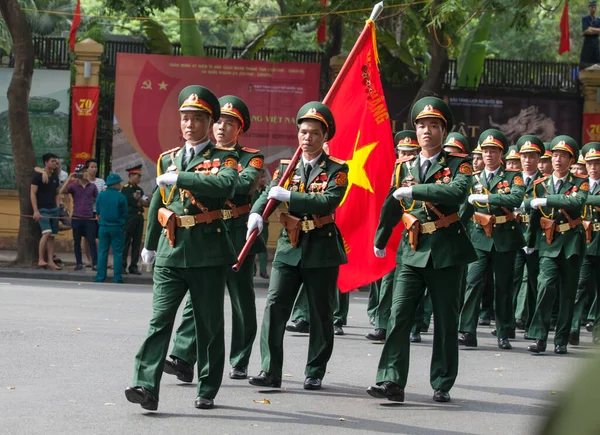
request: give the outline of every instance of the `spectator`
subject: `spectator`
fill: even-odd
[[[71,222],[69,216],[69,208],[68,198],[63,198],[63,195],[59,195],[59,216],[61,217],[59,220],[59,231],[71,229]],[[62,159],[58,159],[56,168],[53,172],[58,178],[58,188],[60,190],[68,178],[68,174],[62,169]],[[50,176],[45,172],[44,168],[36,167],[35,166],[34,171],[41,174],[43,183],[47,184]]]
[[[124,227],[128,212],[127,200],[124,195],[120,193],[122,178],[117,174],[109,174],[107,181],[108,188],[98,194],[96,202],[96,210],[99,221],[99,248],[97,273],[94,282],[104,282],[106,276],[109,248],[112,247],[114,267],[114,283],[122,283],[122,259],[125,238]]]
[[[106,187],[106,183],[102,178],[96,177],[98,170],[98,163],[96,159],[88,159],[85,163],[85,168],[87,169],[87,173],[89,182],[93,183],[97,186],[98,193],[102,192]],[[92,261],[89,248],[89,243],[83,243],[83,249],[87,262],[86,267],[90,267],[92,265]],[[98,235],[99,227],[97,219],[95,222],[96,233],[95,231],[96,239],[98,239]],[[97,216],[96,209],[96,203],[94,202],[93,210],[95,216]]]
[[[580,56],[580,67],[583,69],[600,62],[600,46],[599,42],[600,26],[600,19],[596,17],[597,5],[597,1],[591,0],[588,5],[589,15],[582,18],[582,27],[584,39]]]
[[[87,171],[83,165],[79,164],[75,168],[75,172],[70,175],[67,181],[60,190],[60,193],[67,193],[71,194],[73,201],[72,223],[74,246],[76,261],[75,270],[82,270],[83,268],[81,245],[81,239],[83,235],[88,242],[92,259],[92,269],[96,270],[97,257],[96,242],[96,226],[94,216],[93,208],[98,192],[95,184],[89,182],[87,178]],[[78,180],[72,184],[72,180]]]
[[[58,167],[58,157],[54,154],[48,153],[43,156],[44,172],[47,178],[47,183],[43,182],[42,173],[36,172],[33,177],[30,190],[30,198],[33,210],[33,218],[39,223],[42,234],[39,244],[39,250],[38,267],[45,268],[49,267],[55,270],[63,269],[54,262],[55,237],[58,232],[59,198],[58,189],[59,181],[58,177],[54,172]]]

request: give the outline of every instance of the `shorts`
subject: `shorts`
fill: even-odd
[[[42,234],[51,233],[51,236],[56,236],[58,233],[58,219],[49,219],[44,217],[59,217],[60,209],[57,207],[49,209],[39,209],[39,213],[43,216],[38,220],[41,230]]]

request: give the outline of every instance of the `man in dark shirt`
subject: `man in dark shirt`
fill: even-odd
[[[589,2],[589,15],[582,18],[582,27],[584,40],[580,56],[580,67],[583,69],[600,62],[600,46],[599,42],[600,26],[600,18],[596,17],[597,1],[593,0]]]
[[[92,270],[96,270],[97,260],[96,237],[96,227],[94,211],[94,205],[98,192],[96,185],[88,181],[86,168],[82,164],[78,164],[75,168],[75,172],[69,175],[68,181],[64,183],[60,190],[61,195],[65,193],[71,194],[73,201],[72,224],[74,247],[76,262],[75,270],[82,270],[84,266],[82,260],[81,240],[82,236],[87,240],[92,260]]]
[[[43,170],[48,178],[47,184],[43,182],[43,178],[41,173],[35,173],[31,182],[30,195],[33,211],[33,219],[39,222],[42,234],[39,244],[39,253],[38,266],[45,268],[49,267],[55,270],[62,269],[54,263],[53,259],[55,246],[55,242],[54,238],[58,232],[58,227],[59,205],[58,185],[59,181],[54,172],[58,165],[58,157],[54,154],[48,153],[43,156],[44,169]]]

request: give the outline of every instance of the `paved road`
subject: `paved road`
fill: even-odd
[[[479,332],[479,349],[461,351],[460,373],[449,404],[437,404],[432,401],[428,377],[432,335],[425,333],[423,343],[411,347],[411,371],[405,404],[394,404],[368,397],[364,389],[373,382],[381,346],[362,338],[370,329],[366,315],[366,293],[354,293],[351,300],[349,325],[346,336],[336,338],[336,345],[322,392],[308,392],[302,389],[303,367],[307,350],[307,335],[286,335],[285,389],[277,393],[259,391],[245,382],[225,379],[213,410],[196,410],[193,406],[196,387],[178,384],[176,378],[166,375],[163,380],[158,413],[143,413],[141,408],[126,401],[122,392],[131,381],[134,354],[144,338],[151,312],[151,288],[146,285],[116,285],[0,278],[0,434],[152,434],[156,433],[265,434],[329,434],[339,430],[345,433],[436,434],[533,434],[582,361],[595,351],[589,346],[570,348],[567,356],[527,354],[524,340],[516,340],[512,351],[498,351],[487,327]],[[252,374],[259,372],[259,352],[257,342],[250,369]],[[267,290],[258,289],[257,300],[260,320]],[[584,331],[581,342],[590,343],[590,335]],[[257,403],[267,398],[271,404]]]

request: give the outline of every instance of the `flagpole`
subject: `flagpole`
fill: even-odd
[[[328,105],[342,82],[359,50],[364,40],[372,30],[373,21],[380,15],[383,10],[383,1],[375,5],[373,10],[354,46],[343,65],[334,82],[323,100],[323,104]],[[258,235],[258,229],[253,230],[239,254],[237,263],[232,266],[232,271],[238,272],[256,239]],[[298,146],[286,169],[280,179],[278,186],[282,187],[290,176],[302,154],[302,147]],[[267,220],[274,210],[278,202],[273,199],[269,199],[262,214],[263,221]]]

